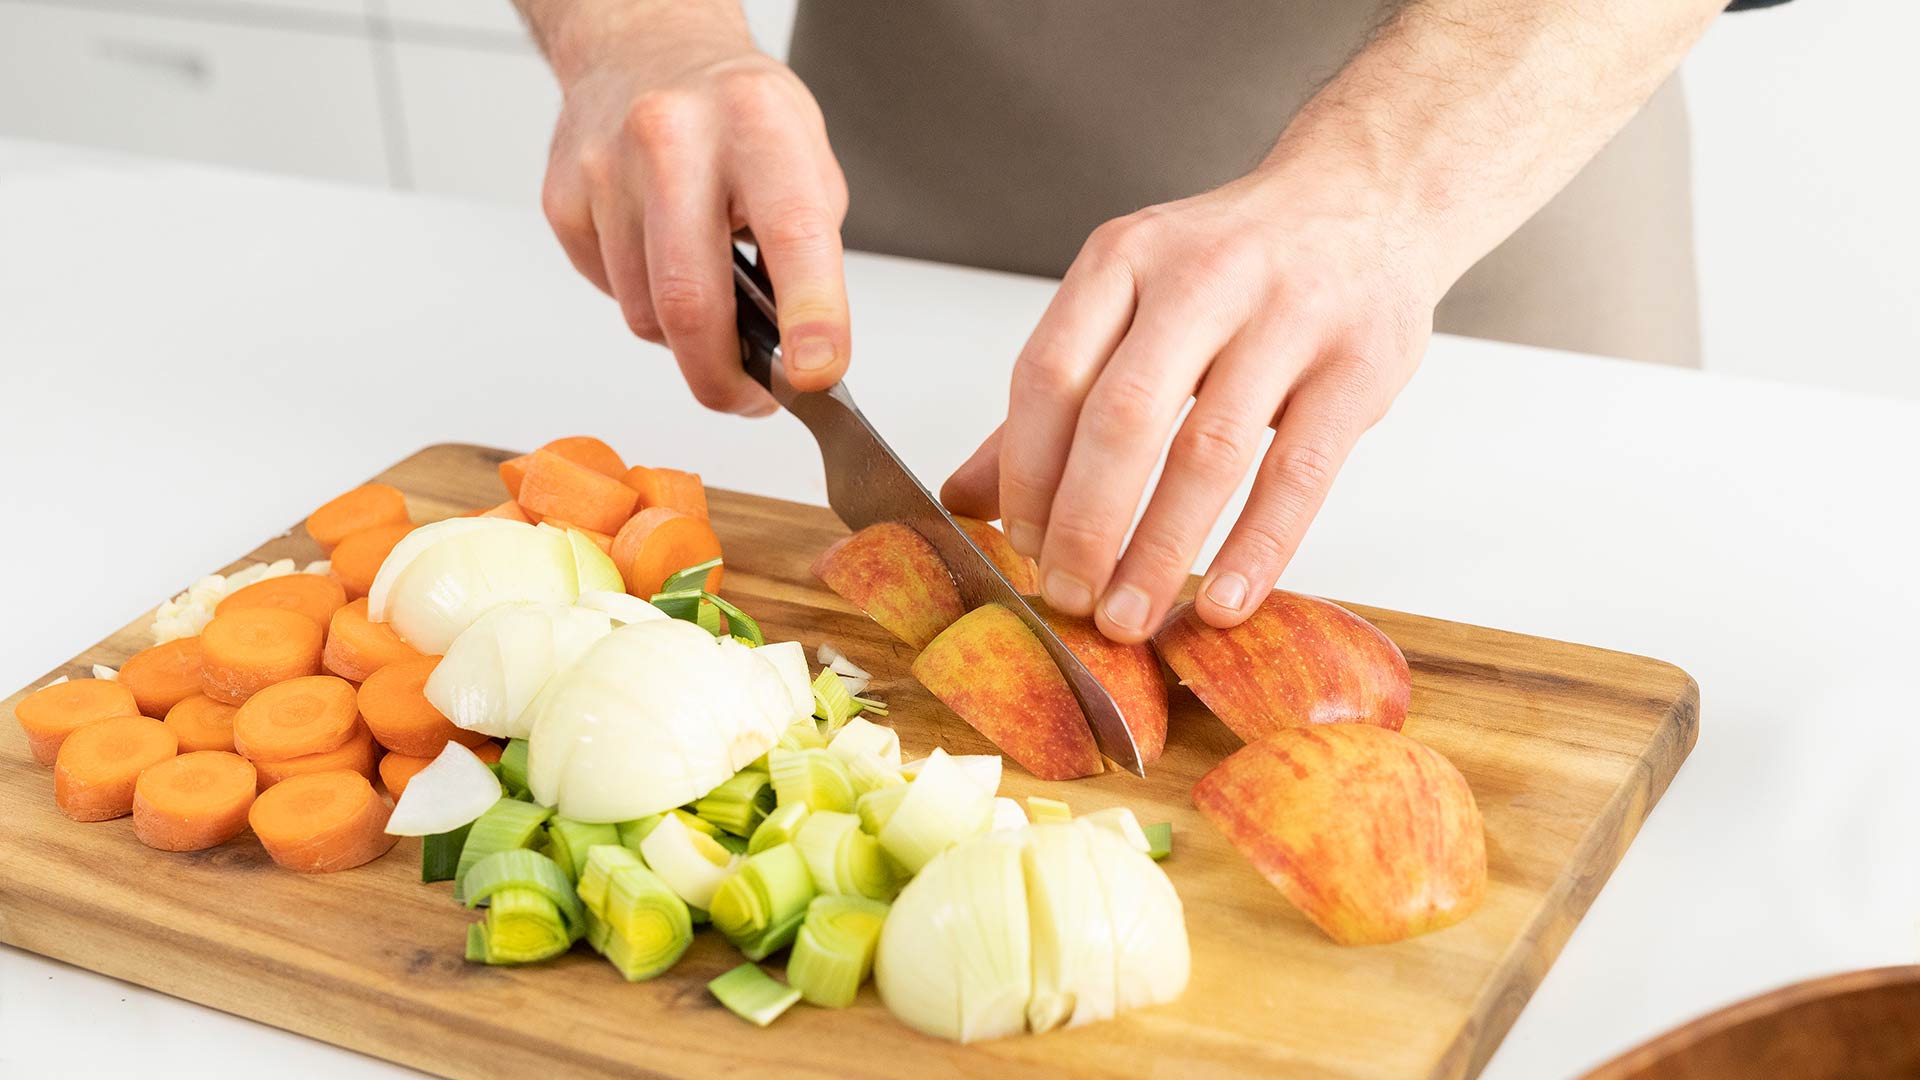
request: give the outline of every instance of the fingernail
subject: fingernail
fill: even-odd
[[[799,340],[787,355],[789,366],[798,371],[817,371],[828,367],[834,362],[834,351],[831,341],[822,337],[810,337]]]
[[[1044,584],[1045,597],[1050,605],[1076,615],[1091,608],[1093,597],[1090,587],[1078,578],[1063,571],[1055,570],[1048,575]]]
[[[1248,587],[1246,579],[1238,573],[1227,573],[1216,578],[1206,586],[1206,597],[1218,607],[1229,611],[1238,612],[1246,599]]]
[[[1030,558],[1039,556],[1043,540],[1043,533],[1038,527],[1024,521],[1012,521],[1007,523],[1007,533],[1009,541],[1016,552]]]
[[[1132,586],[1123,586],[1110,592],[1104,601],[1103,609],[1108,621],[1121,630],[1137,631],[1143,628],[1150,610],[1150,600],[1142,590]]]

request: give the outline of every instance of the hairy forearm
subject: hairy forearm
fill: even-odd
[[[1265,164],[1270,169],[1342,167],[1359,170],[1381,212],[1402,217],[1428,241],[1420,246],[1436,295],[1555,194],[1630,118],[1676,67],[1725,0],[1408,0],[1294,119]]]
[[[649,57],[664,59],[700,51],[698,46],[708,43],[734,45],[751,40],[739,0],[512,0],[527,22],[535,38],[563,85],[604,57],[617,52],[644,61]]]

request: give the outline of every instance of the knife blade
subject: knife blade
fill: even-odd
[[[787,382],[779,356],[779,334],[771,286],[762,270],[737,247],[733,249],[737,317],[745,370],[806,426],[819,444],[827,481],[829,505],[851,530],[891,520],[909,525],[928,540],[945,563],[968,610],[994,602],[1014,612],[1041,642],[1066,680],[1084,714],[1100,752],[1129,772],[1145,776],[1138,749],[1113,697],[981,551],[893,451],[858,408],[843,380],[825,391],[799,392]]]

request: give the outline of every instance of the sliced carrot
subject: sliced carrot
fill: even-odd
[[[142,771],[177,755],[177,738],[161,721],[139,716],[119,716],[96,721],[73,732],[61,745],[55,761],[54,785],[56,805],[70,818],[77,821],[101,821],[127,815],[132,811],[136,783]]]
[[[323,628],[305,615],[279,608],[248,608],[217,616],[202,630],[202,693],[216,701],[238,705],[260,690],[288,679],[316,674],[320,671],[324,634]]]
[[[274,761],[254,761],[259,787],[263,790],[291,777],[325,771],[349,770],[364,776],[370,780],[377,776],[377,767],[382,751],[363,722],[356,725],[350,738],[338,748],[324,753]]]
[[[620,455],[602,440],[589,436],[569,436],[550,441],[541,448],[618,481],[626,473],[627,467]]]
[[[526,471],[531,459],[531,454],[524,454],[503,461],[498,465],[499,474],[511,500],[517,500],[519,495]]]
[[[359,711],[377,740],[390,751],[413,756],[436,756],[450,739],[472,747],[487,739],[486,735],[458,728],[427,700],[423,688],[439,661],[439,657],[425,657],[415,660],[387,665],[367,678],[358,692]]]
[[[379,775],[389,794],[397,801],[403,796],[406,787],[413,777],[438,758],[438,752],[430,756],[418,756],[391,752],[381,757],[378,768]],[[485,763],[493,763],[500,760],[503,748],[499,742],[488,740],[470,748],[478,759]]]
[[[636,508],[663,507],[677,510],[703,520],[710,520],[705,489],[698,474],[671,469],[637,466],[626,472],[623,482],[638,493]]]
[[[652,507],[636,513],[619,531],[614,540],[612,557],[623,576],[631,594],[648,599],[658,592],[665,579],[678,571],[721,555],[720,542],[707,522],[679,511],[661,507]],[[719,592],[723,568],[717,567],[707,574],[704,586],[708,592]]]
[[[200,694],[202,655],[199,637],[193,636],[176,639],[153,646],[133,655],[120,668],[116,680],[134,694],[140,714],[162,719],[172,707],[186,698]]]
[[[213,700],[197,692],[173,706],[166,714],[164,722],[176,733],[181,753],[215,750],[230,752],[235,750],[233,726],[238,707]]]
[[[546,517],[543,523],[557,529],[578,532],[590,540],[604,552],[610,555],[612,550],[613,537],[608,534],[585,528],[576,524],[555,517]]]
[[[388,623],[372,623],[368,618],[368,599],[362,597],[347,604],[335,613],[330,625],[323,654],[323,665],[327,671],[354,682],[362,682],[374,672],[391,663],[421,658],[421,654],[401,639]]]
[[[315,675],[283,681],[258,692],[240,706],[233,720],[235,751],[253,761],[279,761],[329,752],[343,745],[352,735],[359,723],[355,687],[345,680],[332,675]]]
[[[149,767],[137,777],[131,810],[134,835],[145,845],[159,850],[179,852],[203,850],[232,839],[247,828],[249,812],[257,794],[255,767],[237,754],[214,750],[188,752]]]
[[[384,832],[391,810],[365,777],[349,770],[332,770],[295,777],[261,792],[248,813],[248,822],[270,856],[282,867],[302,873],[330,872],[359,866],[388,852],[398,839]]]
[[[533,454],[517,500],[530,517],[557,517],[599,532],[611,533],[617,530],[633,512],[637,493],[619,481],[543,448]]]
[[[371,527],[354,533],[342,540],[332,553],[330,574],[342,587],[348,599],[358,599],[367,596],[380,567],[396,544],[413,529],[410,524],[390,524]]]
[[[500,518],[529,524],[533,523],[519,504],[511,499],[496,506],[474,515],[480,517]]]
[[[261,580],[231,593],[216,606],[215,614],[260,607],[271,607],[294,611],[312,619],[324,629],[328,626],[334,613],[347,602],[346,591],[340,581],[331,576],[306,573],[297,573]]]
[[[404,496],[399,490],[388,485],[375,483],[361,486],[336,497],[313,512],[305,522],[308,532],[324,551],[330,552],[350,534],[372,527],[409,523],[409,517]]]
[[[81,679],[52,684],[30,694],[15,706],[15,717],[25,733],[34,759],[41,765],[53,765],[63,741],[74,731],[87,724],[110,717],[138,715],[140,711],[135,695],[124,685],[114,680],[98,679]]]

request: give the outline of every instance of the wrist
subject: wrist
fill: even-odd
[[[522,0],[528,20],[563,90],[591,71],[612,62],[665,78],[675,70],[755,49],[739,4],[733,0]]]

